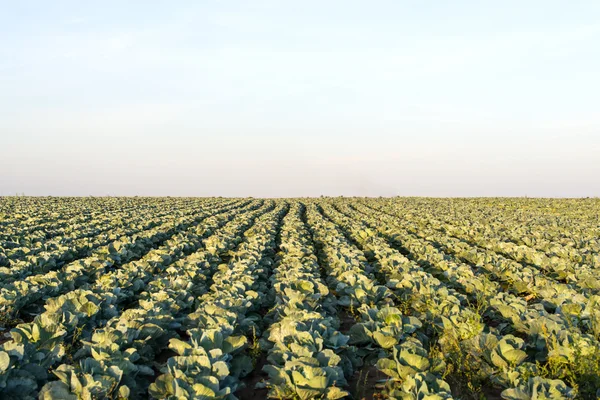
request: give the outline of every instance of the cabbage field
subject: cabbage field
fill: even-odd
[[[67,198],[0,197],[0,399],[372,399],[600,399],[600,199],[523,199],[333,198],[294,199],[214,198]]]

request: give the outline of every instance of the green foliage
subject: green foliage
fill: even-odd
[[[264,389],[267,397],[283,399],[338,399],[353,395],[405,399],[476,399],[501,396],[506,399],[596,399],[600,394],[600,243],[598,227],[600,204],[597,200],[358,198],[287,199],[162,198],[18,198],[0,198],[0,397],[14,399],[235,399],[245,390]]]

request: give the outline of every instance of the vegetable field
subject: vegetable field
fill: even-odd
[[[543,399],[600,399],[600,201],[596,199],[446,199],[400,198],[238,199],[222,198],[52,198],[0,197],[0,399],[342,399]]]

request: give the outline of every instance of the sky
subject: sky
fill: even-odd
[[[350,0],[156,1],[0,1],[0,195],[106,195],[295,197],[300,196],[520,196],[567,197],[600,196],[600,3],[596,1],[354,1]]]

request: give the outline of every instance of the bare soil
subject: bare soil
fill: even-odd
[[[348,389],[353,399],[360,400],[381,399],[385,398],[380,393],[380,389],[377,388],[377,385],[380,380],[386,379],[386,376],[382,373],[374,366],[363,366],[360,370],[356,371],[354,375],[348,380]]]
[[[267,363],[266,354],[262,354],[257,360],[256,366],[249,375],[242,379],[244,386],[235,392],[236,397],[241,400],[263,400],[267,399],[268,389],[264,388],[257,389],[254,385],[264,380],[268,379],[268,375],[262,371],[263,366]]]

